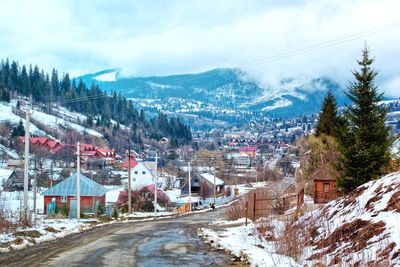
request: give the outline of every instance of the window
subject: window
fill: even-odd
[[[136,174],[138,174],[138,171],[133,172]]]
[[[67,203],[67,197],[66,196],[62,196],[61,199],[61,203]]]
[[[324,182],[323,187],[324,192],[329,192],[330,190],[330,184],[329,183],[325,183]]]
[[[136,182],[136,178],[131,179],[134,181],[132,182]]]
[[[142,171],[142,174],[146,174],[146,171]]]

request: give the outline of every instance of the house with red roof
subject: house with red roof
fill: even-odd
[[[254,158],[256,157],[256,153],[257,147],[255,146],[248,146],[246,147],[240,147],[239,149],[239,153],[247,154],[249,157]]]

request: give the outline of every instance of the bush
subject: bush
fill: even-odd
[[[115,219],[117,219],[119,216],[117,208],[114,208],[112,213],[112,217]]]
[[[70,209],[65,205],[67,204],[64,204],[60,211],[63,216],[68,217],[70,212]]]
[[[103,205],[99,205],[97,210],[96,213],[97,215],[101,215],[105,213],[105,207]]]

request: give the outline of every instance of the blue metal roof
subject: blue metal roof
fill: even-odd
[[[76,196],[76,192],[77,178],[75,173],[69,177],[54,186],[43,193],[44,196]],[[108,190],[108,189],[92,180],[84,175],[80,174],[80,196],[103,196]]]

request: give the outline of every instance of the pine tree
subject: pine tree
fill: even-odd
[[[378,103],[383,99],[383,94],[377,92],[377,88],[374,84],[374,80],[378,72],[370,67],[374,61],[374,59],[369,58],[369,51],[366,46],[362,53],[362,60],[357,62],[361,67],[361,71],[352,71],[356,81],[349,84],[347,95],[352,103],[348,105],[344,115],[345,123],[339,133],[339,138],[340,149],[342,154],[339,167],[342,175],[338,178],[338,186],[345,192],[349,192],[365,182],[378,178],[382,173],[382,167],[388,164],[390,158],[389,149],[391,142],[389,135],[389,128],[384,125],[386,114],[386,109]]]
[[[22,120],[20,120],[19,124],[13,128],[11,135],[13,139],[14,138],[21,136],[24,136],[25,134],[25,128],[24,128]]]
[[[325,98],[324,98],[318,122],[316,127],[316,131],[315,135],[318,136],[322,133],[331,136],[335,137],[337,136],[336,131],[337,126],[338,128],[339,123],[339,119],[337,113],[337,105],[334,96],[330,90]]]

